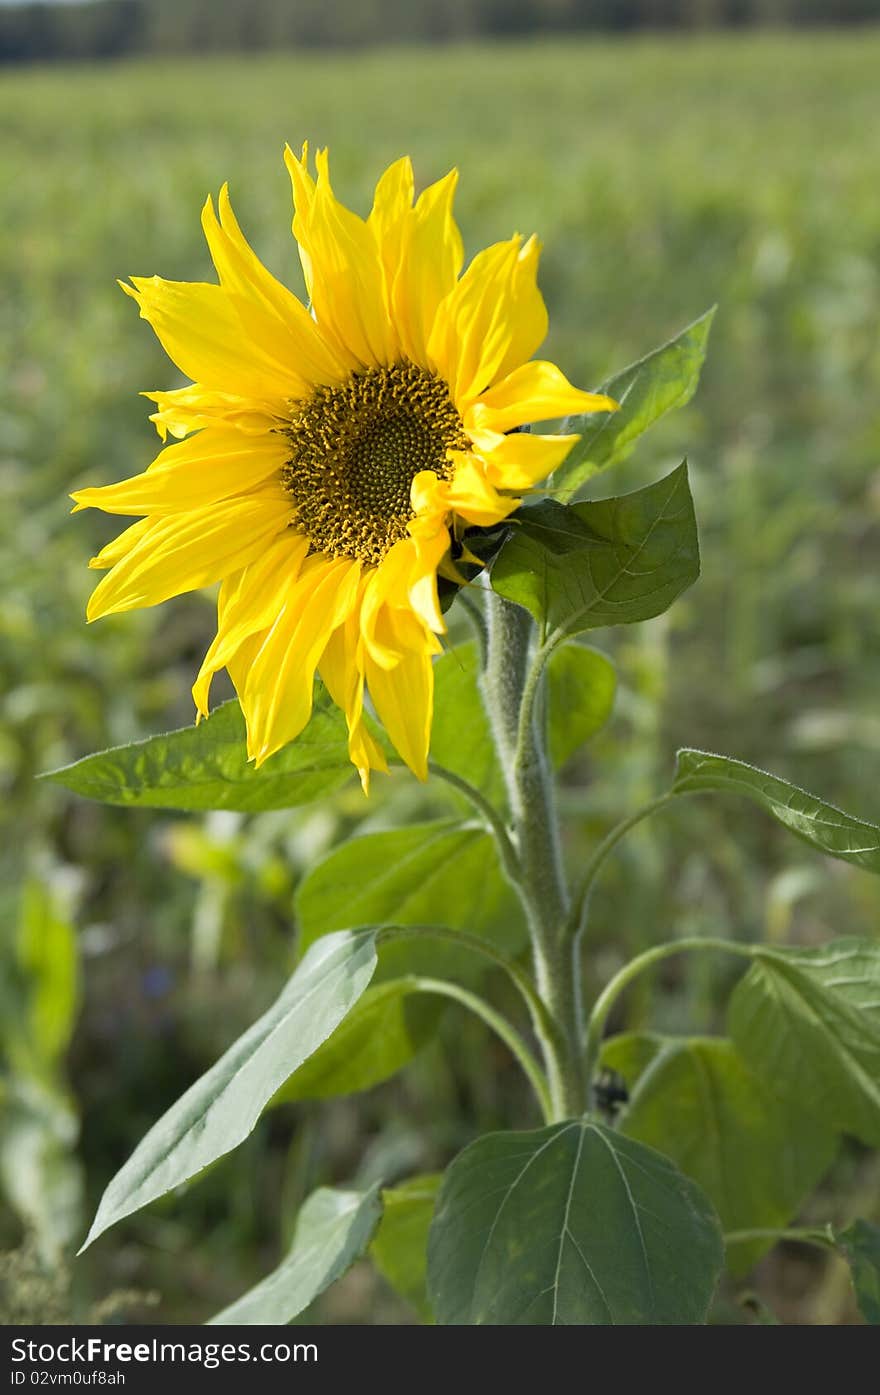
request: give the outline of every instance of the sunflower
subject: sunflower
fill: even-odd
[[[144,394],[158,407],[152,417],[165,447],[145,472],[123,482],[74,492],[75,505],[139,518],[89,563],[107,572],[89,599],[89,621],[220,582],[217,630],[192,689],[199,717],[207,715],[212,676],[227,668],[246,718],[248,756],[258,765],[296,737],[310,719],[315,671],[347,718],[350,757],[367,789],[371,769],[387,769],[386,758],[365,723],[365,693],[399,756],[425,779],[433,706],[432,662],[446,628],[438,599],[437,573],[457,579],[464,530],[491,527],[511,515],[527,492],[559,466],[576,437],[517,432],[526,423],[614,407],[608,398],[575,389],[553,363],[530,359],[548,332],[547,312],[536,282],[539,243],[517,236],[479,252],[462,275],[462,240],[452,212],[456,170],[424,190],[415,202],[411,161],[400,158],[381,177],[366,221],[336,200],[326,151],[317,152],[315,177],[303,156],[285,151],[295,200],[293,225],[310,302],[308,308],[261,264],[242,234],[223,186],[216,211],[209,197],[201,221],[220,284],[133,277],[123,286],[190,385]]]

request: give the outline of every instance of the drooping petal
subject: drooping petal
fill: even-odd
[[[222,427],[208,427],[183,442],[165,448],[145,472],[116,484],[79,490],[71,495],[78,509],[95,507],[112,514],[135,515],[180,513],[251,491],[281,471],[290,450],[282,435],[272,434],[255,437]]]
[[[341,382],[347,376],[347,369],[324,340],[317,325],[304,305],[263,266],[245,239],[230,204],[228,186],[224,183],[218,200],[219,220],[209,197],[202,212],[202,225],[221,284],[229,296],[249,338],[285,367],[290,379],[289,396],[294,397],[308,395],[316,385]]]
[[[363,715],[364,692],[364,672],[363,649],[360,636],[360,603],[366,578],[362,574],[359,587],[359,596],[345,622],[335,630],[330,637],[319,662],[319,673],[332,699],[345,714],[349,733],[349,756],[358,770],[364,793],[369,793],[370,775],[373,770],[388,771],[387,761],[384,753],[367,728]]]
[[[156,276],[151,278],[131,277],[131,286],[119,281],[120,287],[139,304],[141,317],[150,323],[167,354],[186,376],[213,390],[248,397],[269,409],[292,396],[289,369],[258,344],[249,339],[232,300],[220,286],[204,283],[171,282]]]
[[[208,697],[213,676],[225,667],[230,667],[246,642],[268,631],[276,617],[279,588],[295,582],[309,549],[308,539],[289,527],[271,542],[262,555],[240,571],[224,579],[218,599],[218,620],[217,633],[204,659],[192,691],[197,710],[203,717],[208,715]]]
[[[172,596],[210,585],[251,562],[291,522],[290,500],[279,487],[241,498],[225,501],[185,513],[146,519],[121,535],[134,543],[117,561],[92,593],[86,613],[90,621],[108,614],[161,603]]]
[[[399,344],[385,307],[383,266],[374,234],[365,221],[337,201],[331,187],[326,150],[316,154],[317,180],[313,182],[306,167],[306,151],[300,161],[288,147],[285,157],[292,179],[295,208],[293,230],[302,252],[315,317],[325,337],[332,343],[340,360],[348,365],[388,365],[398,357]]]
[[[433,710],[434,676],[432,654],[404,648],[398,663],[390,670],[375,662],[368,650],[365,654],[365,670],[368,690],[377,714],[393,745],[407,765],[420,780],[427,780],[427,766]],[[387,609],[382,619],[389,632],[382,637],[387,645],[399,648],[406,643],[396,626],[398,615]]]
[[[248,755],[259,765],[303,730],[312,712],[314,673],[332,632],[343,623],[357,599],[360,563],[346,559],[329,559],[318,553],[307,558],[296,577],[285,581],[279,589],[276,616],[249,669],[242,701],[248,728]]]
[[[554,363],[535,360],[523,364],[481,395],[468,409],[465,415],[465,426],[471,434],[481,431],[505,433],[524,425],[582,413],[616,410],[617,404],[606,396],[576,389]]]

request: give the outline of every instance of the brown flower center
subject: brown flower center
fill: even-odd
[[[443,478],[450,478],[453,466],[446,456],[447,449],[467,450],[471,446],[445,381],[408,361],[355,372],[343,386],[318,388],[311,398],[298,405],[298,413],[284,431],[292,451],[282,471],[283,482],[295,504],[297,525],[308,535],[315,549],[334,557],[349,557],[376,566],[395,542],[407,535],[407,524],[413,515],[410,499],[411,482],[420,471],[428,470]]]

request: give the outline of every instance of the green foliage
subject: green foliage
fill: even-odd
[[[640,436],[666,413],[687,404],[696,391],[706,354],[709,335],[715,311],[713,307],[676,337],[604,382],[599,390],[618,403],[618,411],[567,418],[562,429],[567,433],[580,433],[580,437],[553,478],[551,493],[562,502],[572,499],[591,476],[625,459]]]
[[[517,527],[500,551],[491,571],[492,588],[500,595],[527,608],[540,625],[544,644],[553,646],[578,633],[603,626],[635,623],[661,614],[699,577],[699,555],[696,524],[685,464],[664,479],[626,496],[564,507],[550,500],[521,508],[516,515]]]
[[[685,748],[678,752],[676,773],[671,792],[675,795],[710,791],[740,794],[763,808],[810,845],[829,855],[875,872],[880,872],[880,827],[849,815],[784,780],[731,758]]]
[[[107,1187],[85,1244],[89,1245],[111,1225],[183,1183],[235,1147],[251,1132],[261,1113],[286,1078],[323,1043],[368,986],[375,968],[375,930],[365,930],[328,935],[306,954],[278,999],[200,1080],[196,1081],[152,1128]]]
[[[629,1068],[639,1056],[640,1042],[624,1041],[616,1051],[614,1037],[604,1047],[603,1062],[622,1073],[632,1091],[620,1124],[623,1133],[662,1152],[700,1185],[711,1200],[726,1231],[786,1226],[830,1167],[837,1146],[833,1131],[786,1098],[779,1098],[747,1068],[730,1041],[697,1037],[661,1041],[649,1038],[642,1048],[643,1069],[632,1072]],[[747,1269],[766,1245],[738,1245],[732,1257],[737,1269]]]
[[[560,768],[588,741],[599,732],[610,718],[615,698],[617,680],[614,666],[606,656],[599,651],[580,644],[566,644],[555,651],[548,665],[549,750],[554,764]]]
[[[306,875],[297,891],[296,908],[302,946],[310,945],[328,932],[357,924],[425,926],[436,925],[471,932],[509,953],[519,952],[525,941],[525,929],[513,890],[502,874],[493,840],[480,826],[445,820],[359,836],[336,847]],[[468,979],[484,971],[485,965],[451,945],[425,939],[390,942],[381,948],[379,976],[385,978],[414,972]]]
[[[593,737],[590,790],[575,788],[572,768],[563,797],[570,859],[648,796],[675,745],[734,748],[858,808],[867,752],[876,749],[876,587],[869,556],[876,467],[877,328],[875,124],[876,39],[867,32],[848,42],[769,37],[712,44],[491,46],[189,63],[178,59],[170,86],[152,66],[8,74],[0,98],[5,186],[16,191],[0,239],[6,287],[0,354],[7,390],[0,422],[4,515],[13,545],[2,550],[0,769],[8,826],[0,852],[8,903],[45,846],[80,883],[90,990],[74,1059],[76,1092],[88,1118],[83,1154],[95,1182],[130,1149],[178,1088],[205,1071],[289,972],[289,897],[305,869],[353,831],[432,821],[449,807],[442,787],[376,779],[374,801],[365,806],[345,758],[313,773],[321,797],[289,814],[287,793],[259,820],[236,818],[237,803],[187,827],[207,852],[197,867],[181,855],[184,826],[147,807],[131,815],[71,800],[32,773],[82,752],[189,722],[192,672],[212,633],[212,609],[201,596],[85,629],[81,616],[92,579],[82,564],[118,527],[97,515],[68,520],[67,490],[142,469],[156,448],[134,388],[176,386],[177,377],[147,333],[137,334],[111,277],[132,270],[203,279],[212,275],[195,216],[206,192],[229,176],[248,237],[284,278],[292,272],[288,190],[277,156],[285,138],[330,144],[337,187],[366,211],[375,169],[410,148],[421,185],[456,162],[463,167],[459,211],[469,252],[520,226],[543,236],[541,280],[553,321],[547,350],[579,385],[594,385],[716,297],[724,304],[699,402],[658,419],[612,487],[619,494],[657,476],[688,445],[707,567],[701,585],[660,624],[608,634],[621,686],[612,722]],[[527,1102],[482,1047],[481,1027],[457,1012],[442,1045],[386,1091],[335,1105],[326,1128],[311,1109],[276,1120],[185,1196],[186,1246],[160,1207],[131,1222],[148,1282],[164,1291],[164,1320],[200,1321],[253,1279],[253,1254],[283,1205],[363,1161],[369,1176],[442,1165],[463,1135],[530,1123]],[[782,868],[763,819],[731,821],[722,802],[706,801],[699,821],[677,818],[640,829],[595,896],[585,960],[589,984],[606,978],[611,953],[625,962],[667,925],[683,935],[786,935],[815,944],[834,926],[872,936],[879,906],[877,884],[843,864],[786,899],[800,868],[797,843]],[[477,687],[478,658],[453,604],[449,653],[438,666],[434,757],[505,803]],[[678,961],[651,1001],[652,1021],[708,1029],[719,1021],[721,980]],[[859,1012],[843,1031],[835,1004],[808,1002],[822,1018],[797,1090],[809,1096],[820,1045],[838,1073],[874,1067],[848,1045],[873,1041]],[[27,987],[55,964],[40,952],[8,977],[3,1025],[41,1019],[59,1090],[65,1001],[30,1017]],[[8,1200],[52,1206],[47,1147],[25,1136],[2,1177]],[[562,717],[586,739],[592,692],[578,710],[562,645],[550,662],[550,732]],[[616,416],[587,423],[591,465],[616,429],[675,395],[667,380],[640,400],[644,374]],[[761,1101],[770,1089],[787,1117],[795,1070],[776,1077],[750,1062]],[[435,1000],[369,989],[336,1033],[377,1001],[436,1011]],[[815,1204],[847,1215],[848,1158]],[[356,1315],[398,1321],[390,1295],[372,1290]],[[90,1277],[119,1267],[112,1239],[90,1256]],[[61,1151],[71,1160],[77,1122],[56,1114]],[[858,854],[865,825],[849,821],[837,849]],[[809,833],[829,834],[825,810],[810,804]],[[2,1099],[31,1128],[18,1086]],[[645,1021],[645,996],[633,994],[626,1020]],[[320,1315],[353,1316],[338,1293]],[[351,1056],[353,1070],[370,1060],[375,1037]],[[794,809],[790,787],[773,788],[779,810]],[[451,119],[426,126],[423,111],[443,107]],[[801,1006],[784,1027],[802,1044]],[[76,238],[57,236],[74,209]],[[647,140],[662,105],[663,138]],[[447,920],[437,893],[430,919]]]
[[[436,764],[460,776],[498,803],[504,800],[504,782],[491,737],[489,725],[478,684],[481,668],[477,645],[471,641],[455,645],[436,662],[435,669],[435,710],[431,738],[430,757]]]
[[[290,1252],[273,1272],[242,1297],[209,1320],[209,1324],[271,1325],[289,1323],[360,1257],[368,1246],[383,1213],[377,1184],[363,1193],[322,1188],[312,1194],[301,1208]]]
[[[437,1195],[442,1179],[442,1174],[426,1174],[413,1177],[398,1186],[382,1191],[383,1215],[370,1249],[371,1256],[380,1273],[417,1313],[423,1322],[430,1323],[433,1317],[427,1294],[427,1243]]]
[[[186,810],[232,810],[251,812],[292,807],[311,802],[336,790],[352,777],[344,716],[318,684],[313,718],[299,738],[256,769],[247,759],[244,720],[237,700],[222,705],[205,721],[184,729],[101,752],[50,773],[44,777],[88,798],[115,805]]]
[[[302,1099],[328,1098],[368,1089],[390,1077],[410,1061],[434,1033],[444,1005],[436,999],[419,996],[416,983],[410,978],[395,978],[368,989],[330,1036],[294,1073],[274,1097],[275,1104]]]
[[[577,1119],[531,1133],[492,1134],[479,1139],[456,1158],[445,1175],[430,1233],[428,1268],[429,1297],[438,1322],[455,1324],[678,1324],[704,1321],[722,1265],[723,1251],[719,1223],[702,1191],[659,1154],[596,1123]]]
[[[866,1322],[871,1325],[880,1325],[880,1225],[859,1218],[851,1224],[837,1236],[837,1242],[848,1260],[859,1308]]]
[[[759,946],[751,969],[732,994],[729,1011],[729,1030],[743,1058],[775,1094],[788,1098],[826,1124],[853,1135],[874,1147],[880,1146],[880,944],[846,938],[817,949]]]

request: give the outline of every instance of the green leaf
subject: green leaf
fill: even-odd
[[[844,938],[817,949],[756,947],[754,964],[731,995],[728,1018],[730,1032],[742,1057],[776,1095],[793,1100],[828,1126],[852,1134],[871,1146],[880,1146],[880,944]]]
[[[299,1214],[291,1249],[279,1266],[251,1290],[208,1321],[208,1325],[279,1325],[289,1323],[345,1272],[365,1251],[380,1220],[382,1210],[377,1184],[365,1192],[343,1191],[327,1188],[318,1189],[305,1202]]]
[[[629,1090],[633,1089],[638,1079],[668,1042],[669,1038],[656,1033],[640,1032],[625,1032],[606,1038],[602,1044],[600,1061],[602,1066],[622,1076]]]
[[[594,413],[567,419],[561,429],[565,433],[582,433],[580,438],[552,479],[552,493],[564,502],[571,499],[581,486],[596,473],[622,460],[632,449],[637,439],[660,417],[690,401],[698,385],[715,310],[715,306],[674,338],[605,382],[599,390],[619,403],[619,410],[611,413]]]
[[[541,626],[544,644],[555,645],[578,633],[605,626],[639,622],[663,613],[699,576],[699,555],[696,523],[685,463],[659,482],[622,497],[564,506],[548,500],[519,509],[514,518],[519,525],[500,551],[491,571],[491,583],[496,592],[528,609]]]
[[[83,1249],[111,1225],[188,1180],[243,1141],[253,1129],[261,1113],[285,1080],[324,1042],[365,991],[376,966],[375,928],[331,934],[309,949],[277,1000],[202,1078],[195,1082],[151,1129],[107,1187]]]
[[[465,1149],[452,1163],[445,1176],[430,1233],[428,1259],[428,1294],[438,1322],[449,1324],[683,1324],[704,1322],[724,1259],[720,1226],[705,1195],[665,1157],[596,1123],[581,1118],[532,1132],[488,1134]]]
[[[578,644],[567,644],[555,651],[548,665],[549,746],[554,765],[560,767],[603,727],[611,715],[616,691],[616,671],[610,660],[598,650]]]
[[[443,1174],[426,1174],[411,1178],[396,1188],[382,1191],[383,1216],[371,1246],[371,1254],[378,1270],[396,1292],[410,1304],[425,1323],[432,1323],[433,1316],[427,1296],[426,1279],[428,1234]]]
[[[827,854],[873,872],[880,872],[880,827],[849,815],[786,781],[738,760],[723,756],[686,748],[677,753],[676,772],[671,793],[677,795],[708,791],[737,793],[759,805],[810,845]]]
[[[719,1038],[667,1039],[631,1088],[629,1104],[617,1124],[623,1133],[664,1153],[702,1187],[712,1202],[726,1231],[786,1226],[830,1166],[837,1146],[833,1131],[787,1101],[779,1101],[746,1066],[731,1042]],[[735,1270],[745,1272],[771,1242],[736,1246],[733,1256]]]
[[[434,667],[435,696],[430,753],[431,760],[469,781],[496,803],[503,804],[505,797],[504,779],[497,760],[488,720],[479,688],[480,660],[476,644],[471,641],[456,646],[438,659]]]
[[[384,1081],[408,1063],[433,1035],[446,1005],[436,998],[417,995],[412,979],[399,978],[369,988],[328,1039],[300,1067],[281,1088],[271,1103],[276,1104],[310,1098],[326,1098],[366,1090]]]
[[[298,737],[257,769],[247,759],[244,718],[237,700],[225,703],[199,724],[96,754],[43,776],[81,795],[107,804],[185,810],[231,810],[249,812],[288,808],[308,803],[339,789],[354,773],[348,756],[345,718],[318,684],[311,721]]]
[[[837,1241],[849,1264],[853,1283],[860,1312],[869,1325],[880,1325],[880,1225],[858,1218],[837,1236]]]
[[[336,848],[310,871],[298,888],[296,910],[303,944],[310,944],[328,931],[354,924],[442,925],[479,935],[509,953],[516,954],[525,943],[526,933],[516,898],[500,869],[492,837],[476,824],[445,820],[356,837]],[[485,966],[453,945],[427,940],[423,943],[400,941],[383,945],[379,976],[384,979],[413,973],[460,978],[482,974]]]

